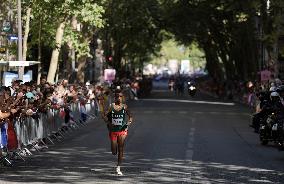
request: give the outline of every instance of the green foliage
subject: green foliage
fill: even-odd
[[[103,15],[104,11],[103,7],[97,4],[90,0],[82,0],[82,2],[78,3],[82,6],[78,6],[75,10],[75,7],[72,13],[72,15],[73,15],[77,18],[79,22],[89,24],[90,26],[94,26],[97,28],[102,28],[104,24],[104,22],[102,18],[102,13]]]
[[[68,42],[72,44],[72,46],[78,54],[78,57],[84,56],[93,57],[90,55],[90,51],[89,44],[84,38],[84,36],[77,31],[75,31],[69,26],[65,28],[65,30],[64,35],[65,33],[64,41],[65,43],[69,43]]]
[[[172,40],[169,40],[163,41],[161,49],[157,56],[153,56],[153,58],[151,61],[151,63],[159,66],[163,66],[167,65],[167,62],[172,59],[176,59],[180,61],[183,60],[189,59],[191,64],[195,69],[200,68],[204,68],[205,66],[204,52],[201,50],[196,42],[194,42],[188,46],[178,44],[177,42],[171,39]]]
[[[30,0],[30,4],[26,2],[26,6],[32,6],[31,35],[31,45],[37,45],[39,38],[39,31],[41,32],[42,45],[54,48],[56,47],[55,42],[55,35],[57,27],[61,22],[66,22],[66,28],[64,34],[64,43],[70,42],[77,52],[79,57],[85,55],[90,56],[89,51],[90,53],[89,44],[85,38],[86,34],[92,35],[94,29],[102,28],[104,24],[103,20],[102,15],[104,11],[103,7],[99,5],[99,0],[97,3],[92,0]],[[83,24],[88,29],[82,30],[74,30],[71,25],[71,21],[72,17],[76,18],[79,24]],[[39,26],[41,23],[41,29],[39,30]]]
[[[217,1],[211,0],[204,0],[200,1],[194,0],[182,0],[178,1],[162,0],[164,11],[165,29],[175,35],[176,40],[183,44],[188,45],[196,41],[200,47],[204,50],[207,63],[206,62],[206,67],[209,73],[214,77],[218,79],[230,79],[237,78],[242,79],[255,78],[258,69],[257,46],[257,40],[256,23],[257,13],[261,11],[262,5],[260,0],[246,0],[242,1],[226,0]],[[270,34],[267,40],[272,40]]]
[[[129,60],[136,66],[140,65],[141,67],[141,62],[149,61],[150,55],[156,52],[160,49],[160,44],[163,38],[161,30],[161,17],[160,6],[159,1],[155,0],[110,0],[104,4],[106,10],[104,17],[106,21],[106,25],[100,32],[101,37],[105,39],[103,44],[104,44],[105,55],[108,56],[113,55],[114,61],[110,64],[114,67],[119,70],[121,68],[121,64],[122,58]]]
[[[90,56],[89,42],[95,32],[103,41],[104,55],[113,57],[113,62],[109,63],[114,67],[119,70],[124,59],[136,66],[142,66],[143,62],[149,62],[154,56],[157,62],[162,55],[164,60],[174,57],[180,59],[186,57],[195,63],[195,67],[204,66],[204,56],[206,60],[206,67],[209,73],[218,79],[231,79],[235,78],[246,79],[255,78],[257,71],[261,69],[258,65],[257,45],[262,42],[271,54],[274,45],[283,29],[283,17],[284,1],[272,0],[269,8],[264,0],[221,0],[217,1],[213,0],[22,0],[24,18],[27,7],[32,7],[31,27],[29,45],[34,46],[40,44],[47,47],[55,48],[55,36],[58,25],[63,22],[66,24],[64,35],[64,43],[71,43],[78,56]],[[16,7],[16,1],[2,0],[0,6],[0,22],[7,17],[7,6]],[[78,31],[71,26],[71,20],[75,17],[82,29]],[[256,20],[263,25],[263,34],[258,34]],[[179,49],[180,45],[184,46],[184,54]],[[171,40],[172,36],[178,44]]]

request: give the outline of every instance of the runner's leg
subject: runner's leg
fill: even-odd
[[[124,151],[124,144],[126,136],[127,135],[119,135],[118,138],[118,166],[120,166],[122,162]]]
[[[117,146],[118,148],[117,143],[117,137],[115,140],[112,136],[111,141],[111,150],[113,155],[117,155]]]
[[[117,174],[121,176],[123,175],[123,174],[120,169],[121,163],[122,163],[124,148],[124,142],[126,137],[126,133],[125,135],[119,135],[118,138],[118,163],[116,169]]]

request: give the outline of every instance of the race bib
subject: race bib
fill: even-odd
[[[118,118],[114,119],[113,117],[112,122],[112,124],[115,125],[120,125],[120,127],[123,123],[123,118]]]

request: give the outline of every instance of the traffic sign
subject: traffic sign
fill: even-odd
[[[8,39],[12,41],[17,40],[18,40],[18,36],[13,35],[9,35],[11,36],[8,36]]]
[[[15,67],[24,66],[30,66],[40,64],[40,62],[36,61],[1,61],[0,59],[0,65],[5,65],[9,64],[7,65]]]
[[[8,21],[4,21],[2,25],[2,31],[5,32],[10,32],[11,30],[11,23]]]
[[[29,66],[29,64],[30,66],[29,61],[9,61],[9,65],[10,67],[25,66]]]

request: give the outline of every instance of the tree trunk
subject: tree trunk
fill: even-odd
[[[23,52],[22,60],[25,61],[26,61],[27,53],[27,42],[30,29],[30,20],[31,12],[31,8],[30,6],[27,10],[27,12],[25,24],[25,28],[23,40],[23,50],[22,54]],[[21,80],[24,74],[24,66],[20,66],[22,67],[19,67],[19,77]]]
[[[41,38],[42,24],[42,20],[40,17],[39,25],[38,40],[38,62],[39,62],[38,66],[38,70],[37,83],[39,86],[41,77],[42,71],[42,65],[41,60],[42,54],[41,50],[42,52],[41,47]]]
[[[47,81],[51,83],[54,83],[54,79],[56,74],[58,64],[58,60],[61,46],[62,43],[64,30],[65,26],[65,22],[61,22],[63,23],[60,23],[57,29],[56,34],[56,46],[53,50],[48,73]]]
[[[227,80],[229,80],[233,79],[233,77],[235,73],[234,66],[232,62],[233,61],[229,59],[228,54],[227,56],[228,51],[225,51],[225,49],[220,47],[219,50],[219,56],[222,60],[225,70],[225,75]]]
[[[218,57],[216,52],[217,51],[213,49],[213,45],[209,43],[211,42],[209,41],[204,45],[204,49],[206,60],[206,68],[211,76],[217,80],[220,81],[224,80],[223,79],[223,72],[221,68],[221,65],[218,59]]]
[[[114,54],[113,58],[114,66],[113,64],[114,69],[116,69],[117,74],[120,75],[122,56],[122,49],[121,44],[119,39],[116,44],[114,46]]]
[[[85,71],[86,61],[87,57],[85,56],[83,56],[79,58],[78,61],[79,61],[78,63],[78,67],[77,78],[78,82],[84,83],[85,81]]]
[[[27,50],[28,44],[27,46],[28,39],[30,28],[30,22],[31,12],[31,8],[30,6],[27,10],[26,20],[25,25],[25,29],[23,41],[23,61],[26,61],[27,55]]]
[[[69,49],[68,52],[68,60],[66,64],[66,68],[68,73],[67,79],[68,78],[70,82],[73,82],[75,80],[74,77],[72,77],[75,71],[76,65],[76,59],[75,50],[71,42],[69,40],[67,43]],[[72,29],[75,30],[77,29],[77,26],[78,22],[76,17],[74,16],[73,15],[71,22]]]

